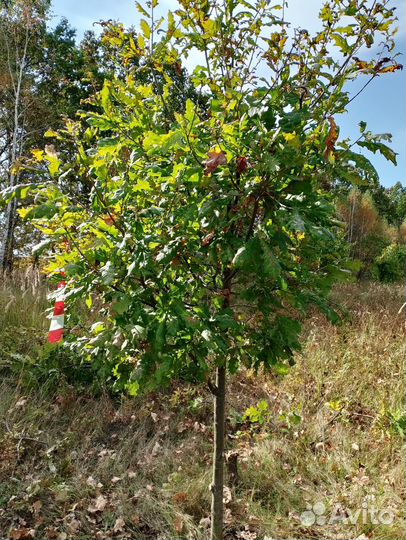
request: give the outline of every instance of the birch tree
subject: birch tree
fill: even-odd
[[[46,12],[50,2],[42,0],[17,0],[3,5],[0,12],[0,53],[2,85],[0,92],[1,99],[0,103],[1,127],[0,135],[1,147],[1,182],[11,187],[17,185],[19,181],[18,162],[22,155],[25,144],[27,121],[30,111],[29,87],[32,82],[32,71],[33,43],[38,37],[39,32],[43,31]],[[13,265],[14,234],[17,218],[17,200],[11,200],[6,207],[3,220],[3,232],[0,253],[0,271],[11,272]]]
[[[20,171],[19,165],[23,156],[30,155],[32,149],[44,143],[44,133],[49,129],[56,129],[62,125],[64,116],[73,116],[81,105],[82,100],[101,87],[99,80],[98,85],[90,84],[86,77],[90,61],[85,47],[75,42],[75,31],[66,19],[62,19],[54,28],[47,28],[47,16],[50,2],[46,0],[20,0],[1,7],[0,15],[0,186],[11,188],[21,182],[26,181],[29,175]],[[0,235],[0,271],[11,271],[15,252],[26,253],[25,244],[32,244],[32,227],[26,231],[26,226],[18,219],[16,201],[11,201],[0,215],[1,230]],[[92,66],[93,71],[97,71],[98,66]]]

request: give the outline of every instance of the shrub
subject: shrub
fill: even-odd
[[[395,243],[392,243],[384,249],[381,255],[377,258],[376,263],[377,276],[380,281],[389,282],[394,282],[399,281],[405,276],[406,250],[406,246]]]

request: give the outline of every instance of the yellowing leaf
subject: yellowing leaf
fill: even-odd
[[[60,139],[61,138],[57,131],[51,130],[47,130],[44,135],[45,137],[50,138],[56,138]]]
[[[141,179],[139,180],[138,180],[134,188],[134,190],[135,192],[140,191],[151,191],[152,189],[148,181],[146,180]]]
[[[127,391],[130,396],[135,396],[138,394],[139,388],[139,383],[136,381],[129,383],[126,386]]]
[[[137,86],[136,90],[137,94],[144,98],[147,98],[152,96],[154,92],[152,86],[147,86],[139,85],[141,86]]]
[[[18,209],[17,210],[17,211],[20,217],[23,219],[27,216],[30,211],[32,207],[26,207]]]
[[[144,37],[140,34],[138,34],[137,39],[138,47],[139,45],[140,49],[144,49],[145,47],[145,41]]]
[[[61,163],[53,146],[54,145],[46,145],[45,148],[45,155],[46,159],[48,162],[48,168],[51,175],[53,176],[57,174]]]
[[[148,17],[149,17],[149,14],[147,12],[138,1],[136,2],[135,3],[136,7],[139,12],[144,15]]]
[[[34,149],[30,151],[34,157],[38,162],[42,162],[45,154],[43,150],[38,149]]]
[[[378,73],[390,73],[394,72],[398,70],[403,70],[403,65],[399,64],[395,64],[395,65],[388,66],[379,70]]]
[[[103,88],[100,93],[101,101],[103,109],[107,112],[110,112],[111,108],[111,98],[110,100],[111,92],[111,82],[109,81],[105,81],[104,84]]]
[[[212,37],[216,34],[217,30],[217,25],[215,21],[211,19],[205,19],[202,23],[202,25],[205,31],[205,36],[203,38],[208,39]]]
[[[283,135],[285,139],[285,140],[288,144],[297,148],[300,146],[300,140],[299,136],[295,133],[284,133]]]
[[[187,98],[186,104],[186,108],[185,117],[191,124],[195,120],[196,114],[196,107],[192,100],[188,99]]]
[[[146,38],[149,39],[151,35],[151,29],[148,23],[143,19],[140,22],[140,26],[143,33]]]

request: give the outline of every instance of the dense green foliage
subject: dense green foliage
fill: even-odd
[[[405,223],[397,219],[394,211],[392,217],[392,224],[387,221],[386,214],[379,210],[376,202],[376,190],[363,192],[358,189],[353,189],[347,194],[339,196],[336,200],[336,205],[338,214],[345,224],[345,245],[351,258],[360,262],[360,268],[359,277],[371,279],[386,280],[378,269],[379,262],[385,251],[391,244],[396,251],[395,245],[401,250],[405,242]],[[394,208],[398,198],[396,186],[387,190],[379,190],[384,195]],[[404,268],[399,267],[399,271],[393,279],[400,280],[404,275]],[[394,192],[395,198],[391,199]]]
[[[394,243],[386,247],[376,261],[376,269],[378,277],[381,281],[388,282],[394,282],[402,280],[405,274],[406,260],[406,246]]]
[[[378,210],[380,215],[386,219],[391,224],[400,227],[406,218],[406,188],[398,181],[394,186],[387,188],[380,186],[374,188],[371,192],[375,205]]]
[[[82,113],[81,121],[68,121],[64,130],[48,133],[55,145],[34,152],[37,162],[28,169],[39,181],[13,191],[19,197],[35,194],[36,204],[20,213],[50,238],[41,247],[52,245],[57,249],[48,270],[54,273],[64,268],[69,277],[69,303],[85,301],[90,309],[96,304],[100,319],[87,329],[70,308],[70,327],[78,325],[68,340],[88,358],[114,368],[116,383],[135,393],[139,385],[162,383],[177,375],[203,380],[209,377],[211,362],[227,363],[234,372],[241,361],[250,366],[282,369],[299,346],[300,318],[313,303],[335,318],[325,299],[332,281],[347,273],[333,236],[334,210],[330,188],[336,181],[357,182],[376,177],[368,159],[351,151],[350,141],[339,141],[333,114],[343,113],[350,98],[344,88],[345,81],[368,69],[374,74],[395,69],[389,57],[361,67],[353,55],[378,31],[392,48],[390,25],[394,13],[383,6],[372,12],[361,2],[357,9],[337,3],[335,8],[325,7],[320,14],[324,29],[313,37],[298,31],[290,44],[280,13],[264,1],[243,10],[235,2],[217,5],[184,2],[181,9],[168,17],[168,26],[158,39],[157,28],[163,24],[139,6],[144,17],[139,36],[111,24],[105,24],[103,41],[115,68],[113,76],[91,100],[96,109]],[[198,65],[191,76],[195,89],[174,108],[171,96],[179,90],[179,77],[183,73],[182,60],[193,49],[205,54],[206,66]],[[386,136],[373,136],[362,123],[359,144],[394,160],[394,153],[382,143]],[[340,18],[349,16],[364,32],[341,28]],[[266,63],[271,78],[260,77],[253,67],[261,61]],[[332,36],[344,63],[328,54]],[[260,35],[266,44],[265,51],[257,44]],[[83,190],[71,189],[79,183]]]

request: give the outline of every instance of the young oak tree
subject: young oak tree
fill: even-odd
[[[35,195],[35,204],[22,213],[47,235],[55,250],[47,271],[57,274],[63,267],[68,277],[68,306],[85,301],[90,310],[96,297],[100,321],[89,326],[82,318],[68,338],[68,346],[80,349],[84,357],[112,370],[116,388],[135,394],[180,377],[207,384],[214,396],[214,442],[211,539],[218,540],[223,536],[223,471],[226,376],[243,366],[285,373],[299,345],[300,323],[310,307],[316,305],[332,320],[338,318],[326,299],[331,284],[349,271],[336,251],[334,211],[329,193],[335,182],[367,183],[374,171],[367,158],[354,152],[351,141],[339,141],[335,119],[352,100],[344,84],[362,74],[372,78],[401,68],[392,58],[394,13],[387,1],[337,0],[327,2],[320,12],[321,30],[312,36],[305,30],[289,31],[280,6],[266,0],[181,0],[179,9],[167,15],[167,23],[156,17],[157,2],[137,6],[142,15],[140,35],[121,42],[113,28],[111,34],[121,52],[125,76],[107,82],[94,99],[97,109],[67,123],[65,129],[51,134],[55,143],[35,152],[36,162],[28,166],[37,181],[13,190],[15,196]],[[187,58],[198,58],[191,78],[205,105],[188,99],[183,110],[173,110],[170,99],[177,82],[162,66],[169,65],[180,72]],[[368,142],[368,148],[393,158],[392,151],[362,126],[359,142]],[[84,200],[68,189],[74,177],[89,186],[89,196]],[[153,79],[143,83],[137,79],[137,70],[149,70]]]

